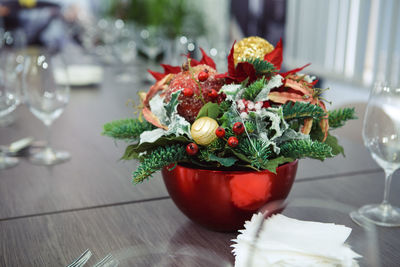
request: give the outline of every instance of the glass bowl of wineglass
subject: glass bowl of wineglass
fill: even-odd
[[[25,89],[26,101],[31,112],[39,119],[43,122],[47,129],[47,144],[45,148],[38,152],[31,155],[30,160],[32,163],[42,165],[52,165],[64,162],[70,159],[70,154],[65,151],[58,151],[53,149],[50,144],[50,127],[54,121],[62,114],[69,100],[70,89],[68,75],[62,54],[58,53],[57,54],[40,51],[38,54],[31,55],[26,74],[26,85]]]
[[[19,103],[19,94],[18,89],[20,80],[16,69],[16,65],[12,64],[15,55],[11,53],[4,51],[0,51],[0,111],[0,119],[4,118],[10,114],[15,110]],[[0,149],[0,169],[4,169],[12,167],[19,163],[17,158],[7,157],[4,151]]]
[[[400,209],[391,205],[389,199],[390,186],[393,173],[400,167],[400,88],[380,82],[375,85],[370,94],[366,112],[365,114],[362,133],[365,146],[368,148],[373,158],[383,169],[385,173],[385,185],[383,201],[379,204],[371,204],[363,206],[357,211],[350,213],[350,215],[354,221],[366,220],[377,225],[384,226],[400,226]]]

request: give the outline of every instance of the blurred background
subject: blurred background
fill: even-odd
[[[226,70],[226,57],[232,42],[247,36],[257,35],[265,38],[275,45],[282,37],[284,44],[284,69],[290,69],[312,62],[305,72],[317,75],[321,80],[320,86],[336,88],[326,93],[343,102],[366,99],[368,89],[378,80],[385,80],[399,86],[400,81],[400,1],[394,0],[301,0],[222,0],[218,1],[170,0],[59,0],[47,1],[25,0],[0,0],[0,47],[8,47],[19,48],[35,46],[44,46],[55,51],[66,49],[82,55],[77,59],[102,65],[115,65],[120,67],[118,81],[128,82],[136,76],[128,69],[143,60],[149,68],[157,69],[158,63],[181,64],[184,60],[183,54],[191,53],[195,58],[199,53],[198,47],[202,47],[217,63],[220,73]]]

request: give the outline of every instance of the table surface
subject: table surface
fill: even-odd
[[[62,115],[51,127],[53,147],[68,150],[73,156],[69,162],[50,167],[36,166],[23,158],[17,167],[0,171],[0,266],[65,266],[87,249],[91,250],[94,255],[89,263],[93,264],[110,252],[118,253],[130,247],[133,254],[138,248],[162,246],[166,251],[175,251],[189,247],[206,250],[213,255],[233,264],[234,259],[231,253],[231,240],[238,234],[214,233],[191,222],[175,207],[168,195],[159,173],[155,174],[151,180],[138,186],[133,186],[130,181],[131,173],[138,164],[133,161],[128,162],[118,161],[126,145],[122,142],[116,142],[101,135],[102,125],[111,120],[132,117],[135,111],[126,100],[130,99],[137,103],[137,90],[147,90],[148,85],[143,82],[145,64],[138,64],[137,69],[132,70],[136,78],[135,82],[123,83],[115,81],[116,69],[105,67],[103,83],[98,87],[72,89],[70,103]],[[339,136],[341,144],[345,147],[346,157],[341,156],[321,162],[314,160],[301,160],[296,180],[289,198],[294,205],[306,199],[310,205],[328,203],[335,207],[343,207],[333,221],[352,227],[356,239],[361,236],[359,227],[348,218],[347,211],[365,204],[380,201],[383,194],[383,173],[360,142],[356,142],[349,136]],[[400,228],[377,228],[373,242],[377,244],[378,250],[365,256],[360,263],[364,266],[398,266],[400,262]],[[16,122],[10,126],[0,128],[0,144],[6,144],[30,135],[38,140],[44,139],[44,125],[30,113],[24,105],[15,112]],[[283,213],[302,219],[321,221],[329,219],[324,212],[291,212],[290,208]],[[400,206],[400,196],[396,193],[400,188],[399,173],[393,179],[391,202]],[[356,137],[361,129],[352,129]]]

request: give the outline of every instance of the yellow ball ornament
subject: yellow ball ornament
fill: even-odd
[[[234,45],[234,60],[235,64],[244,60],[247,58],[258,58],[263,59],[265,55],[266,54],[270,52],[274,49],[274,46],[264,39],[256,36],[252,36],[252,37],[245,38],[241,40]]]
[[[209,144],[217,138],[215,131],[219,126],[217,122],[217,121],[212,118],[208,117],[201,117],[194,122],[191,127],[191,134],[193,139],[197,144],[202,145],[207,145]]]

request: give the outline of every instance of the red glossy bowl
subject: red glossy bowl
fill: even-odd
[[[277,168],[277,175],[266,170],[258,172],[256,171],[226,171],[208,170],[192,168],[180,165],[171,170],[167,167],[162,169],[162,175],[167,189],[172,199],[178,208],[189,218],[193,221],[210,229],[218,231],[227,232],[235,231],[242,228],[245,221],[250,219],[253,213],[270,201],[282,200],[287,197],[294,181],[297,170],[298,160],[282,165]]]

